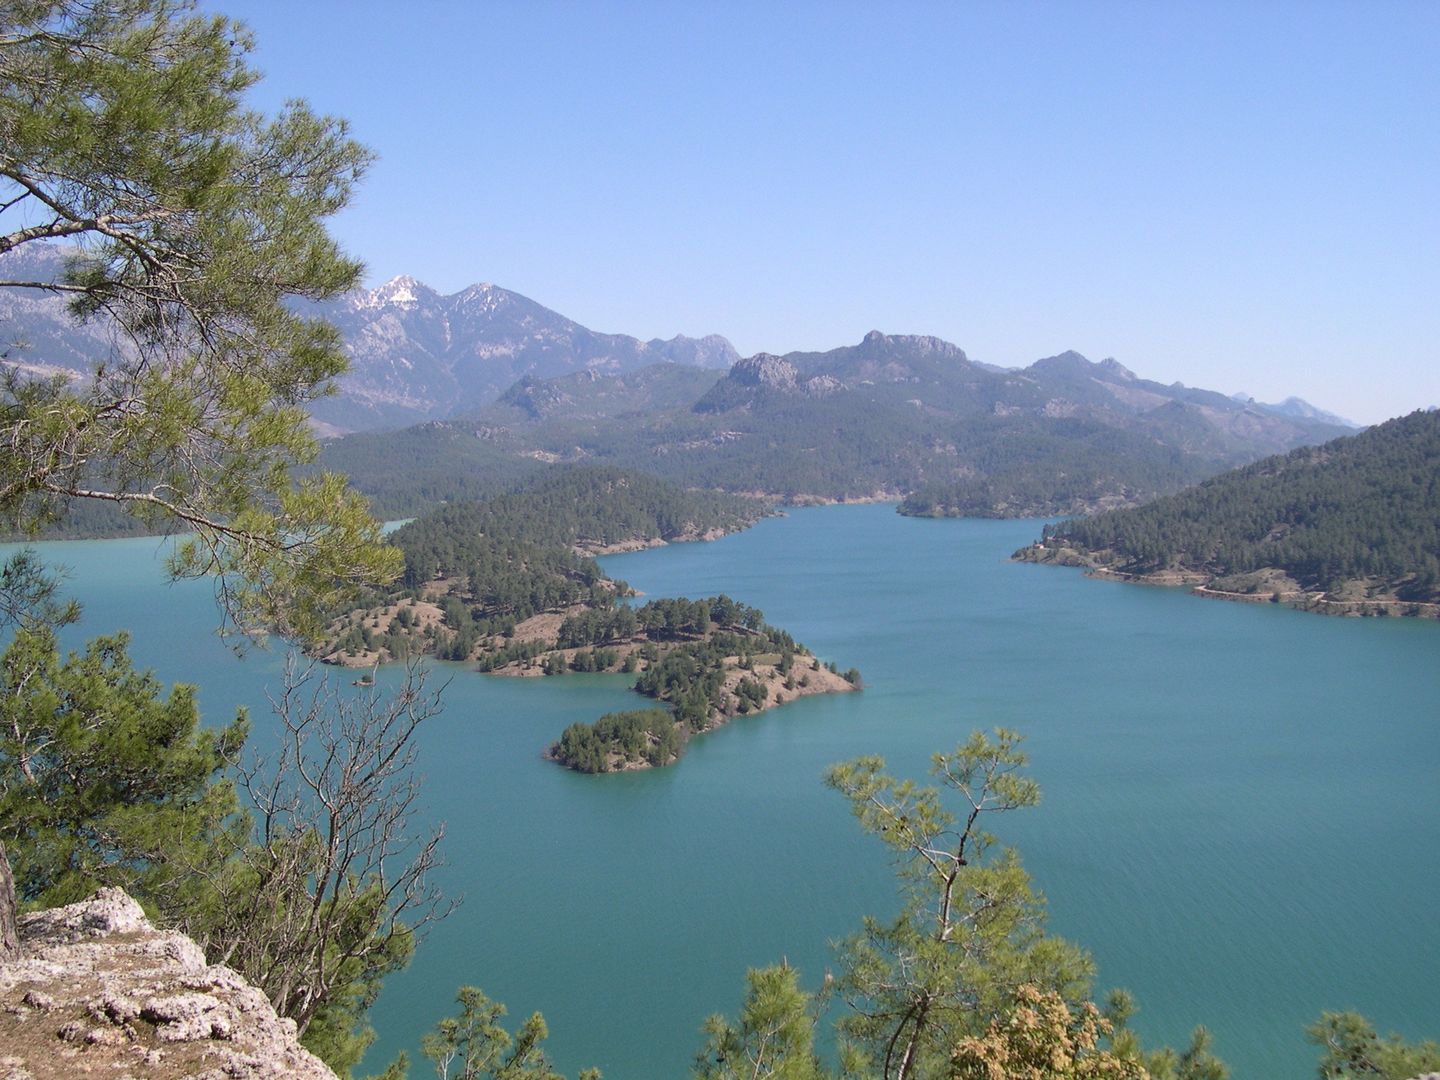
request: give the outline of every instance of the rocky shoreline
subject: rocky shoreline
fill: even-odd
[[[1282,570],[1274,567],[1237,575],[1218,575],[1183,568],[1141,573],[1120,570],[1106,563],[1104,555],[1065,545],[1052,546],[1040,541],[1014,552],[1011,557],[1016,561],[1080,568],[1090,577],[1151,586],[1188,588],[1193,596],[1244,603],[1281,605],[1302,611],[1341,617],[1398,617],[1440,619],[1440,604],[1405,600],[1388,594],[1342,595],[1375,588],[1366,582],[1349,582],[1340,591],[1306,590]]]

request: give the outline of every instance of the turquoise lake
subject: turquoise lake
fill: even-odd
[[[428,936],[410,970],[391,979],[372,1016],[383,1037],[369,1060],[377,1069],[451,1009],[455,987],[470,983],[509,1005],[512,1019],[543,1010],[555,1063],[568,1074],[595,1064],[612,1080],[684,1077],[708,1013],[737,1010],[747,968],[787,959],[817,986],[830,960],[829,944],[895,903],[884,850],[862,836],[820,775],[834,762],[878,752],[897,774],[921,776],[932,752],[951,748],[975,728],[1012,727],[1024,733],[1044,802],[999,824],[1050,901],[1051,927],[1090,949],[1098,965],[1097,989],[1127,987],[1141,1007],[1134,1023],[1149,1044],[1182,1042],[1202,1022],[1238,1080],[1313,1076],[1316,1057],[1301,1030],[1324,1009],[1355,1009],[1412,1039],[1440,1034],[1440,624],[1390,619],[1342,620],[1088,579],[1071,570],[1015,564],[1006,557],[1038,533],[1037,522],[906,520],[885,505],[800,509],[715,543],[680,545],[605,558],[606,569],[651,596],[727,594],[758,607],[826,660],[863,671],[864,693],[798,701],[696,740],[675,768],[590,778],[544,763],[539,752],[569,723],[642,703],[620,675],[500,680],[437,664],[451,680],[445,712],[423,731],[426,818],[447,823],[442,885],[464,905]],[[86,617],[71,639],[124,627],[135,631],[134,655],[165,679],[197,682],[208,718],[248,704],[261,741],[280,658],[255,652],[238,661],[213,634],[218,618],[205,583],[164,584],[154,540],[40,544],[47,558],[66,563]]]

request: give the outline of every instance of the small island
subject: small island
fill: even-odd
[[[764,504],[730,495],[686,491],[664,481],[611,469],[562,468],[528,489],[484,502],[443,507],[397,530],[392,539],[406,555],[402,580],[334,618],[317,655],[327,663],[364,668],[426,655],[473,664],[479,672],[502,676],[543,677],[575,672],[634,673],[636,691],[669,707],[604,716],[592,724],[572,725],[545,755],[580,772],[610,772],[669,764],[678,759],[691,736],[802,696],[858,690],[861,675],[824,664],[784,631],[765,623],[762,611],[726,597],[657,599],[636,606],[630,587],[603,574],[593,553],[632,550],[664,543],[715,538],[748,526],[769,512]]]
[[[1277,603],[1328,615],[1440,617],[1440,415],[1432,411],[1410,414],[1349,437],[1261,461],[1140,507],[1046,526],[1039,541],[1013,554],[1020,561],[1081,567],[1093,575],[1148,584],[1190,587],[1197,595],[1248,602]]]
[[[762,711],[806,695],[854,691],[861,686],[860,673],[853,669],[843,674],[821,662],[788,634],[765,623],[761,612],[723,596],[697,601],[681,599],[651,601],[637,610],[622,606],[608,615],[587,612],[566,620],[558,630],[556,644],[570,647],[549,652],[543,666],[556,670],[607,670],[638,671],[635,691],[670,705],[671,709],[609,715],[592,724],[573,724],[546,753],[552,760],[584,772],[622,771],[668,764],[679,758],[691,736],[718,728],[735,717]],[[588,651],[574,642],[591,641]]]

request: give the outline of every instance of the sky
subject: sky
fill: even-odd
[[[425,2],[205,0],[205,8],[241,18],[256,33],[254,105],[269,111],[290,97],[344,118],[379,158],[332,230],[367,265],[369,285],[408,273],[446,294],[484,280],[521,293],[593,329],[649,338],[723,333],[743,355],[855,344],[867,332],[934,334],[960,345],[972,359],[1014,367],[1069,349],[1119,361],[1145,377],[1279,401],[1292,394],[1365,424],[1440,403],[1440,4],[1428,2],[1066,3]]]

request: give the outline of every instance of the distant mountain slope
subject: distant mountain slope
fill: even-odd
[[[342,331],[352,370],[338,381],[339,394],[316,404],[312,412],[322,430],[332,432],[395,428],[483,406],[521,377],[548,378],[576,372],[623,372],[663,362],[698,368],[724,369],[740,358],[728,341],[718,336],[642,341],[630,336],[594,332],[517,293],[487,283],[445,297],[411,277],[399,277],[373,290],[360,290],[314,309]],[[77,324],[68,314],[63,298],[33,290],[0,288],[0,355],[32,374],[45,375],[62,370],[86,376],[117,347],[104,336],[102,324]],[[66,251],[61,245],[34,244],[0,257],[0,280],[55,281],[62,275]]]
[[[110,337],[107,321],[79,323],[69,315],[63,297],[32,288],[0,288],[0,357],[30,376],[49,376],[62,372],[89,375],[96,364],[109,358],[118,346]],[[64,249],[58,245],[39,242],[24,245],[0,257],[0,280],[50,283],[59,279],[64,269]]]
[[[1279,403],[1262,403],[1243,393],[1237,393],[1231,398],[1244,404],[1283,416],[1317,420],[1356,430],[1364,426],[1333,413],[1319,408],[1296,396],[1291,396]]]
[[[471,441],[498,453],[545,461],[596,462],[649,471],[687,485],[766,494],[790,500],[898,497],[917,490],[931,493],[923,512],[1014,515],[1063,513],[1139,501],[1279,450],[1328,439],[1344,430],[1316,421],[1275,416],[1209,391],[1163,386],[1138,378],[1112,360],[1093,364],[1073,352],[1043,360],[1022,371],[998,371],[970,362],[960,348],[935,338],[871,332],[860,343],[824,353],[762,354],[737,362],[721,377],[666,365],[611,377],[589,372],[546,381],[528,377],[507,390],[497,402],[442,425],[452,443]],[[327,446],[325,460],[379,497],[390,496],[343,439]],[[426,473],[444,469],[437,457]]]
[[[340,328],[353,366],[340,381],[341,397],[316,407],[315,417],[344,428],[369,428],[443,417],[485,405],[521,377],[549,378],[581,371],[616,373],[664,362],[722,369],[740,358],[728,341],[719,336],[643,341],[624,335],[594,332],[521,295],[491,284],[479,284],[445,297],[411,277],[399,277],[374,290],[357,292],[319,308],[319,313]]]
[[[516,419],[542,420],[553,416],[597,420],[686,408],[713,385],[716,377],[714,372],[678,364],[657,364],[631,372],[606,377],[593,370],[547,380],[528,375],[507,389],[497,400],[491,416],[507,406],[517,410]]]
[[[831,350],[740,359],[723,337],[651,341],[594,332],[518,294],[485,284],[446,297],[404,276],[374,290],[361,290],[316,309],[340,327],[353,361],[335,396],[317,404],[313,413],[323,433],[403,427],[421,418],[446,424],[332,443],[323,464],[350,473],[386,513],[410,514],[441,500],[487,496],[542,463],[586,461],[646,470],[690,486],[760,492],[792,500],[916,496],[904,509],[913,513],[1005,515],[1074,513],[1143,500],[1261,456],[1333,437],[1345,430],[1298,406],[1277,410],[1209,391],[1146,381],[1111,359],[1094,364],[1073,351],[1046,358],[1020,370],[1004,370],[972,362],[959,347],[935,337],[870,333],[859,343]],[[0,289],[0,322],[10,361],[32,376],[66,370],[83,377],[115,347],[69,319],[61,299],[27,290]],[[0,259],[0,277],[52,280],[63,270],[64,249],[29,246],[26,263],[14,254]]]
[[[1364,613],[1369,605],[1386,612],[1429,613],[1406,605],[1440,603],[1440,413],[1417,412],[1354,435],[1258,462],[1144,506],[1045,527],[1041,541],[1016,555],[1027,560],[1081,565],[1143,579],[1198,582],[1210,591],[1284,599],[1314,607]]]

